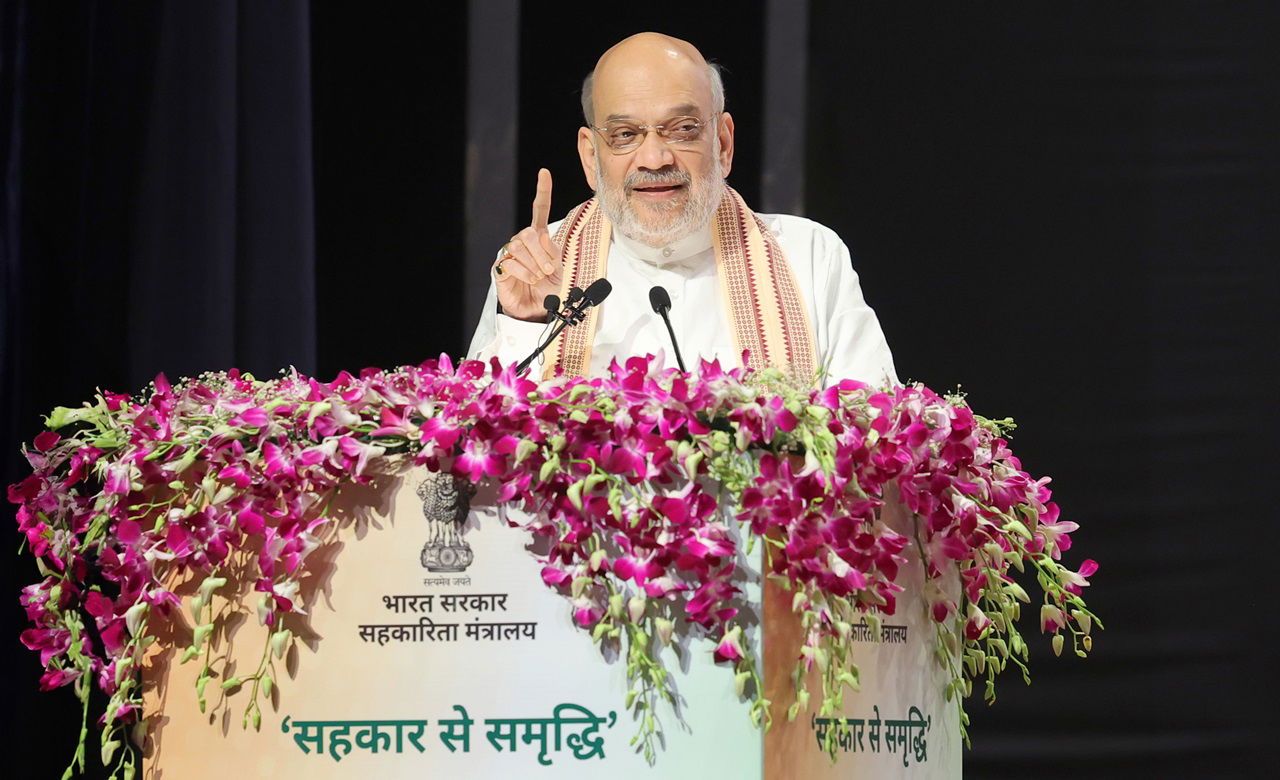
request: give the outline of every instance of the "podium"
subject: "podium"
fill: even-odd
[[[909,545],[895,614],[854,625],[854,659],[861,672],[861,691],[844,694],[845,711],[819,718],[820,682],[811,680],[815,701],[789,723],[785,713],[794,699],[790,677],[803,636],[788,593],[761,578],[761,545],[740,556],[739,615],[746,641],[762,659],[765,693],[772,701],[773,724],[768,733],[752,724],[730,668],[713,663],[714,643],[691,625],[679,625],[663,654],[677,701],[654,709],[662,737],[651,762],[631,743],[639,724],[627,707],[626,661],[573,623],[569,601],[543,583],[529,533],[508,524],[518,510],[480,489],[473,497],[450,476],[418,466],[361,486],[343,486],[330,512],[338,521],[310,557],[300,596],[306,612],[283,618],[297,640],[283,657],[266,656],[274,683],[258,729],[241,727],[247,691],[207,685],[205,713],[198,708],[194,688],[200,662],[178,663],[184,637],[158,643],[143,671],[148,732],[143,776],[157,780],[212,778],[519,777],[592,778],[959,778],[961,745],[957,702],[942,698],[948,675],[935,658],[936,634],[921,594],[924,578],[917,552]],[[212,639],[212,653],[228,660],[228,676],[260,668],[267,630],[257,621],[252,583],[233,581],[214,596],[214,610],[224,616]],[[892,500],[882,509],[882,520],[909,536],[912,519]],[[826,732],[839,730],[835,762],[821,746]],[[451,490],[460,490],[469,506],[450,516]],[[189,599],[198,582],[174,588]]]

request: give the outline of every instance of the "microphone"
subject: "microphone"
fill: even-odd
[[[544,307],[548,316],[547,323],[554,319],[558,320],[562,317],[559,312],[560,308],[560,297],[554,294],[549,294],[544,299]]]
[[[562,311],[558,311],[560,303],[558,296],[549,295],[544,298],[544,305],[551,317],[559,321],[545,341],[530,355],[517,366],[516,371],[517,375],[523,374],[533,362],[567,326],[580,323],[585,317],[587,309],[604,301],[612,291],[612,284],[602,278],[592,283],[585,291],[575,287],[570,290],[565,307]]]
[[[661,316],[667,328],[675,354],[678,366],[682,372],[686,370],[668,314],[671,307],[671,300],[667,291],[662,286],[653,286],[649,292],[649,300],[653,311]]]
[[[612,286],[610,282],[603,278],[601,278],[592,283],[583,293],[588,302],[588,306],[595,306],[600,304],[608,297],[612,290]]]

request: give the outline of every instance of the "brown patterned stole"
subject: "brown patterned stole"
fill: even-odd
[[[733,189],[727,186],[714,218],[713,243],[722,295],[733,331],[737,351],[749,351],[749,366],[757,370],[771,365],[805,381],[813,381],[817,369],[814,334],[809,316],[791,269],[776,238]],[[559,227],[553,240],[563,248],[564,272],[560,295],[563,301],[572,287],[586,288],[592,282],[606,275],[611,225],[595,197],[573,209]],[[588,372],[600,307],[592,307],[582,325],[565,329],[546,351],[543,378],[553,378],[559,369],[569,376],[584,376]]]

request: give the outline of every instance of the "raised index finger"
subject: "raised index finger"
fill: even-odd
[[[533,202],[531,226],[537,231],[547,231],[550,210],[552,191],[552,178],[548,169],[540,168],[538,174],[538,178],[535,197]]]

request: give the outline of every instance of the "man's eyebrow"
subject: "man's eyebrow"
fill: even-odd
[[[667,118],[696,115],[699,109],[697,105],[690,103],[686,103],[671,108],[666,114]],[[635,121],[635,117],[628,114],[610,114],[603,120],[604,122],[623,121]]]

